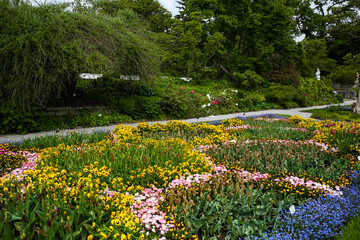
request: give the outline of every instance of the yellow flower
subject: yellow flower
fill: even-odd
[[[89,235],[87,238],[87,240],[92,240],[93,239],[93,235]]]

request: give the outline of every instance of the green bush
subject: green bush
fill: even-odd
[[[288,101],[290,102],[286,102],[285,101],[284,106],[286,109],[292,108],[296,108],[300,106],[295,102],[293,101]]]
[[[247,96],[243,98],[238,100],[238,108],[244,111],[251,110],[255,110],[257,105],[262,104],[266,99],[264,95],[263,94],[255,93],[248,93],[248,95]]]
[[[154,96],[152,97],[148,97],[138,96],[135,103],[133,113],[132,111],[132,116],[136,119],[153,119],[164,118],[164,113],[161,107],[161,104],[163,100],[161,97]]]
[[[11,103],[7,102],[0,103],[0,133],[2,134],[15,132],[16,133],[25,134],[28,132],[33,131],[37,128],[37,124],[35,120],[38,116],[37,117],[37,113],[29,112],[23,112],[20,106],[14,107]]]
[[[163,97],[162,106],[163,109],[166,114],[176,118],[182,118],[186,116],[188,112],[188,108],[187,104],[185,100],[185,94],[181,89],[177,90],[173,89],[173,87],[169,86],[166,91],[166,92]]]
[[[333,90],[331,86],[323,80],[317,80],[314,78],[301,78],[299,88],[304,94],[308,95],[312,95],[315,99],[316,100],[320,100],[324,98],[325,97],[334,97]]]
[[[341,95],[337,95],[339,94],[335,95],[336,98],[338,103],[343,103],[344,99],[345,98]]]
[[[342,66],[338,66],[328,77],[332,80],[331,81],[335,83],[349,84],[353,84],[355,80],[356,73],[358,70],[352,66],[348,66],[340,65]]]
[[[236,83],[239,88],[245,89],[249,90],[254,89],[261,87],[265,87],[268,86],[269,83],[260,75],[253,71],[249,70],[248,70],[243,73],[239,73],[237,72],[233,73],[233,74],[237,81]]]
[[[119,11],[117,17],[110,17],[98,13],[94,14],[82,12],[67,11],[68,4],[56,5],[42,5],[35,7],[22,2],[17,5],[9,4],[9,0],[0,0],[0,21],[1,45],[0,72],[1,76],[0,83],[0,95],[4,99],[10,99],[13,104],[21,105],[23,109],[29,110],[31,106],[46,105],[50,100],[60,96],[64,98],[72,96],[80,73],[86,72],[99,73],[115,76],[126,75],[140,75],[141,79],[146,79],[156,73],[158,68],[158,60],[156,47],[152,39],[154,35],[146,29],[135,13],[129,10]]]
[[[290,103],[288,102],[293,102],[294,98],[296,94],[296,90],[295,87],[288,85],[287,86],[278,84],[272,84],[267,88],[260,91],[264,94],[267,101],[279,104],[285,107]]]
[[[136,101],[134,97],[133,97],[114,96],[113,96],[111,100],[111,107],[117,111],[127,115],[132,116],[133,113],[135,109],[135,103]]]
[[[281,108],[281,106],[277,104],[273,103],[261,102],[262,103],[258,103],[255,107],[257,109],[274,109]]]

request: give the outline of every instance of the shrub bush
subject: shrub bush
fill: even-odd
[[[45,105],[52,99],[58,96],[66,97],[73,94],[79,73],[86,72],[99,73],[120,76],[121,74],[138,75],[146,79],[155,73],[158,69],[157,52],[152,40],[152,33],[146,29],[134,12],[128,10],[120,11],[116,17],[111,17],[100,14],[82,13],[67,11],[68,4],[56,5],[42,5],[35,7],[23,2],[17,5],[8,4],[8,0],[1,0],[0,20],[1,44],[0,48],[1,56],[0,61],[1,71],[0,88],[2,97],[16,103],[26,110],[35,105]]]
[[[337,83],[348,84],[352,84],[354,83],[357,70],[352,66],[346,66],[340,65],[342,66],[339,66],[328,76],[331,80],[332,82]]]
[[[260,75],[253,71],[249,70],[248,70],[243,73],[239,73],[237,72],[233,73],[233,74],[237,81],[236,83],[239,88],[248,90],[255,89],[260,87],[264,87],[268,86],[269,83]]]
[[[34,131],[37,127],[37,124],[35,120],[38,117],[35,111],[29,112],[24,113],[21,108],[21,106],[16,106],[18,107],[13,106],[10,102],[4,102],[0,104],[0,133],[3,134],[13,132],[24,134],[30,131]]]
[[[264,95],[263,94],[255,93],[250,93],[245,97],[243,98],[238,100],[238,108],[244,111],[251,110],[255,110],[255,106],[264,102],[265,102],[266,99]]]
[[[317,80],[314,78],[301,78],[300,82],[299,87],[300,92],[304,94],[304,96],[307,100],[306,99],[305,103],[317,102],[321,101],[328,102],[335,102],[337,101],[332,88],[330,85],[323,80]]]
[[[160,97],[155,96],[151,97],[146,97],[138,96],[135,103],[133,113],[132,111],[132,116],[136,119],[155,119],[164,118],[164,113],[161,107],[161,104],[163,99]]]
[[[288,85],[288,86],[276,84],[272,84],[267,88],[260,91],[264,94],[267,101],[270,102],[276,103],[281,105],[285,108],[289,102],[293,102],[294,98],[296,94],[296,90],[295,87]]]

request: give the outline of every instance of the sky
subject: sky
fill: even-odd
[[[179,11],[178,10],[176,7],[178,5],[176,1],[177,0],[158,0],[165,8],[171,12],[173,16],[177,15]]]

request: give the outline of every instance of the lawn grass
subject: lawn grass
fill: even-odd
[[[352,113],[351,106],[343,106],[345,107],[339,106],[334,106],[336,107],[331,107],[323,109],[314,109],[306,110],[306,112],[310,112],[312,113],[311,117],[317,119],[327,119],[331,120],[348,121],[360,122],[360,115]]]

